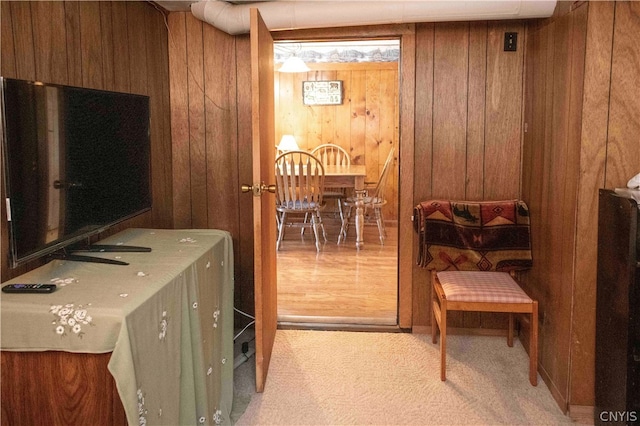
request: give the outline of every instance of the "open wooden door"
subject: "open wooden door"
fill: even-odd
[[[253,196],[254,241],[255,321],[256,349],[256,390],[261,393],[265,386],[277,325],[277,282],[275,244],[276,238],[275,199],[273,194],[268,191],[268,184],[275,184],[275,171],[274,166],[275,154],[274,85],[274,63],[273,40],[257,9],[252,8],[250,14],[251,24],[250,31],[252,87],[252,135],[253,179],[252,188]]]

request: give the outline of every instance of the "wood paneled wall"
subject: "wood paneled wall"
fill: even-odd
[[[492,21],[418,24],[416,30],[416,79],[414,203],[433,198],[480,200],[514,199],[520,195],[521,136],[525,27],[522,21]],[[430,324],[429,281],[428,272],[414,265],[413,284],[413,320],[414,330],[425,328]],[[506,323],[503,314],[453,313],[449,321],[455,327],[504,328]],[[519,33],[519,44],[517,52],[503,52],[504,31]]]
[[[235,269],[235,307],[247,313],[254,313],[253,265],[252,202],[251,194],[240,194],[241,183],[252,184],[251,123],[251,101],[250,48],[248,36],[231,36],[197,19],[191,13],[171,13],[168,20],[173,154],[174,228],[214,228],[229,231],[233,237]],[[241,323],[249,322],[243,317],[236,317]]]
[[[594,404],[594,375],[598,189],[621,187],[640,170],[640,118],[640,46],[636,38],[640,30],[640,5],[635,2],[561,2],[554,17],[529,27],[526,62],[525,129],[523,159],[523,194],[531,209],[535,268],[525,277],[527,287],[540,300],[540,371],[562,409],[578,413]]]
[[[535,268],[523,277],[526,286],[540,301],[541,317],[540,370],[561,407],[593,405],[593,367],[597,189],[619,187],[640,170],[640,153],[637,136],[640,132],[639,54],[636,34],[640,33],[638,2],[560,2],[558,16],[535,24],[515,21],[416,24],[415,44],[415,109],[403,111],[400,120],[411,120],[415,126],[413,188],[403,188],[402,194],[411,194],[414,203],[434,197],[478,199],[524,198],[531,209],[534,238]],[[228,36],[184,13],[170,13],[168,34],[161,14],[144,2],[1,2],[1,75],[149,94],[152,102],[153,211],[125,225],[163,227],[214,227],[232,231],[236,258],[236,306],[253,312],[252,247],[251,222],[251,198],[237,194],[241,183],[250,182],[250,77],[248,36]],[[427,272],[413,266],[412,323],[415,331],[430,324]],[[502,327],[499,316],[470,315],[454,319],[456,327]],[[502,51],[503,32],[516,30],[520,35],[518,52]],[[6,270],[6,213],[2,202],[2,280],[17,272]],[[413,78],[412,70],[400,71]],[[416,243],[406,241],[400,249]]]
[[[7,77],[148,95],[150,99],[151,143],[153,207],[152,211],[121,224],[115,230],[133,226],[142,227],[170,228],[172,224],[171,148],[167,38],[167,30],[162,13],[146,2],[9,1],[0,3],[1,29],[0,75]],[[38,266],[36,261],[16,269],[8,269],[6,213],[5,203],[0,203],[1,213],[0,227],[1,235],[0,252],[1,277],[3,281]]]
[[[367,168],[366,181],[374,182],[378,180],[383,166],[391,148],[395,149],[395,160],[398,156],[399,124],[399,62],[377,63],[308,64],[312,71],[304,73],[275,73],[276,97],[276,141],[284,134],[293,134],[301,149],[310,150],[322,144],[333,143],[345,148],[350,154],[354,164],[365,164]],[[339,105],[304,105],[302,99],[302,81],[341,80],[343,84],[343,103]],[[388,202],[383,209],[385,220],[398,220],[398,162],[394,160],[393,169],[389,177],[386,197]]]

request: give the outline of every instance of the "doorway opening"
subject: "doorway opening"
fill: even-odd
[[[398,254],[399,166],[399,103],[400,41],[396,39],[349,41],[295,42],[274,42],[275,116],[276,141],[280,141],[284,135],[292,136],[298,150],[310,151],[323,144],[336,144],[347,151],[353,164],[366,166],[365,182],[374,184],[380,179],[387,156],[392,158],[386,184],[385,203],[381,210],[386,238],[382,245],[374,211],[366,211],[363,233],[364,248],[356,249],[355,227],[351,224],[345,238],[338,245],[338,237],[342,228],[342,220],[336,200],[328,200],[321,213],[327,239],[317,252],[313,231],[297,227],[296,218],[285,224],[285,236],[277,253],[278,323],[291,325],[384,326],[396,326],[398,322]],[[310,70],[300,72],[278,72],[284,61],[293,56],[302,59]],[[339,99],[323,96],[322,87],[340,87]]]

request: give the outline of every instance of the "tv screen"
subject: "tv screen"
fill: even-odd
[[[2,94],[2,129],[7,211],[9,223],[11,263],[13,267],[28,260],[48,254],[100,232],[117,223],[151,209],[149,114],[149,98],[145,96],[5,78],[0,78]]]

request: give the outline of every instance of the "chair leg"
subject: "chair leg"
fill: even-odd
[[[279,250],[283,239],[284,233],[284,229],[286,226],[286,213],[282,211],[282,215],[280,219],[279,225],[279,229],[278,238],[276,244],[276,250]]]
[[[319,226],[317,221],[316,214],[312,214],[311,216],[311,220],[314,234],[315,238],[316,246],[317,251],[320,251],[320,245],[318,233],[318,226]]]
[[[529,346],[530,368],[530,372],[529,377],[531,385],[537,386],[537,374],[538,352],[538,301],[533,301],[530,325],[530,342]]]
[[[348,228],[352,210],[350,206],[349,205],[347,212],[346,217],[343,217],[338,239],[338,244],[342,241],[346,241]]]
[[[301,228],[300,232],[301,236],[304,236],[305,228],[305,226],[308,222],[308,217],[309,213],[305,213],[305,215],[303,221],[303,226]]]
[[[345,219],[344,214],[343,208],[342,203],[343,205],[343,199],[338,197],[337,201],[340,219],[341,221],[341,228],[338,237],[337,244],[340,244],[341,240],[343,224]]]
[[[384,225],[381,209],[377,207],[373,210],[375,210],[376,221],[379,233],[379,237],[381,245],[384,245],[384,241],[386,236],[386,231]]]
[[[322,217],[319,211],[317,211],[316,214],[318,222],[318,225],[322,231],[323,238],[325,243],[327,242],[327,239],[323,221],[322,218]]]

